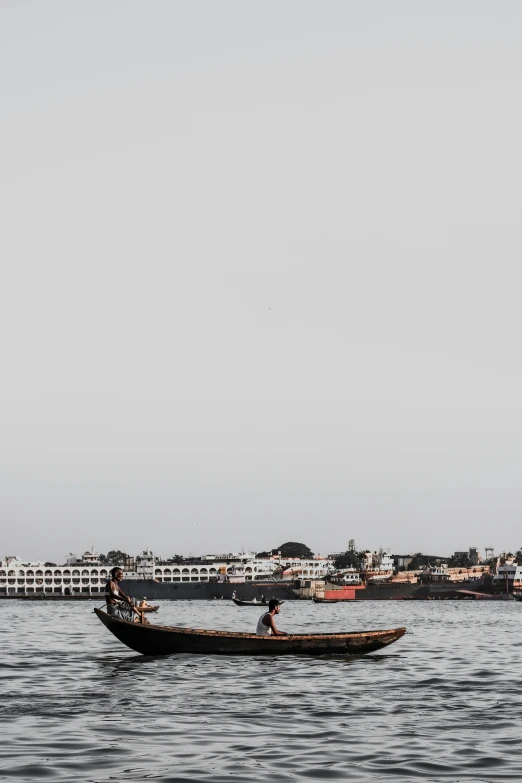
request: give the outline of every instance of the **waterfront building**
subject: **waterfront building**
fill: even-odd
[[[482,561],[481,555],[480,554],[480,550],[476,547],[470,547],[469,550],[469,558],[473,566],[479,565]]]
[[[374,552],[368,551],[364,553],[364,558],[361,565],[361,572],[366,580],[373,580],[375,581],[387,579],[391,579],[394,573],[394,561],[391,555],[386,551],[381,549]]]
[[[64,566],[53,566],[40,561],[32,562],[24,561],[16,557],[8,557],[0,562],[0,594],[19,594],[28,595],[40,593],[66,595],[80,593],[86,593],[93,594],[103,592],[110,568],[100,565],[97,555],[92,549],[84,553],[82,558],[71,555]]]
[[[478,566],[482,561],[480,550],[476,547],[471,547],[466,551],[455,551],[453,555],[453,560],[457,562],[469,560],[472,566]]]
[[[410,554],[406,555],[393,555],[394,566],[396,571],[406,571],[413,560],[414,556]]]
[[[327,558],[314,558],[310,559],[273,557],[267,558],[257,558],[254,552],[223,555],[205,555],[198,558],[188,558],[179,563],[158,563],[151,550],[147,549],[139,556],[128,560],[125,567],[125,580],[153,580],[160,583],[191,582],[226,582],[239,583],[259,581],[291,581],[297,578],[312,579],[323,578],[333,570],[333,561]],[[27,562],[15,557],[8,557],[0,562],[0,595],[12,594],[29,595],[38,593],[67,595],[103,593],[112,566],[101,564],[97,551],[93,547],[80,557],[72,554],[66,559],[65,565],[57,566],[46,565],[42,562]]]
[[[166,565],[148,561],[149,576],[144,578],[153,578],[157,581],[162,582],[242,581],[292,580],[299,577],[307,579],[322,578],[333,570],[333,561],[327,558],[302,559],[298,558],[282,558],[278,555],[267,558],[257,558],[253,551],[239,554],[207,555],[197,559],[186,560],[181,563]],[[125,576],[130,579],[140,576],[129,573]]]

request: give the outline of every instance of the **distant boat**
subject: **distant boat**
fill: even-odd
[[[233,602],[238,606],[252,606],[265,607],[269,605],[269,601],[266,600],[262,601],[254,601],[256,600],[247,601],[235,598],[232,598]],[[279,601],[279,605],[284,604],[284,601]]]
[[[177,653],[239,655],[286,655],[297,654],[320,655],[333,654],[340,655],[369,653],[381,649],[402,637],[406,631],[406,628],[348,633],[297,634],[276,636],[272,635],[263,636],[255,634],[138,624],[110,616],[96,607],[94,611],[102,623],[124,644],[139,653],[146,655],[168,655]]]

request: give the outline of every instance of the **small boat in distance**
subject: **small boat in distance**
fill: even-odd
[[[252,606],[265,607],[269,605],[269,601],[266,600],[262,601],[256,601],[255,599],[250,601],[243,600],[236,598],[232,598],[232,601],[238,606]],[[284,599],[283,601],[279,601],[279,605],[284,604]]]
[[[264,636],[246,633],[184,628],[135,623],[111,616],[96,607],[94,611],[102,623],[124,644],[139,653],[146,655],[198,654],[245,655],[290,655],[294,654],[319,655],[357,655],[376,651],[403,637],[406,628],[333,634],[326,633],[316,634],[270,635]]]

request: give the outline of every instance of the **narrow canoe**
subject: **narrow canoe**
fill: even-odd
[[[269,605],[269,601],[259,602],[241,600],[241,599],[232,598],[233,602],[238,606],[250,606],[265,607]],[[279,601],[279,605],[284,604],[284,601]]]
[[[144,625],[109,616],[101,610],[95,608],[94,611],[102,623],[124,644],[139,653],[146,655],[167,655],[179,653],[238,655],[286,655],[295,654],[324,655],[333,654],[340,655],[369,653],[380,649],[403,637],[406,628],[333,634],[300,634],[285,636],[259,636],[247,633],[182,628],[154,625]]]

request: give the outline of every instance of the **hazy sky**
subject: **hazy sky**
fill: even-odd
[[[522,463],[521,274],[522,4],[516,0],[327,0],[75,2],[4,0],[0,8],[2,166],[1,170],[0,403],[0,554],[56,560],[94,544],[102,551],[118,547],[134,554],[148,545],[162,555],[268,548],[295,539],[324,554],[356,540],[356,546],[443,554],[470,546],[521,547]]]

